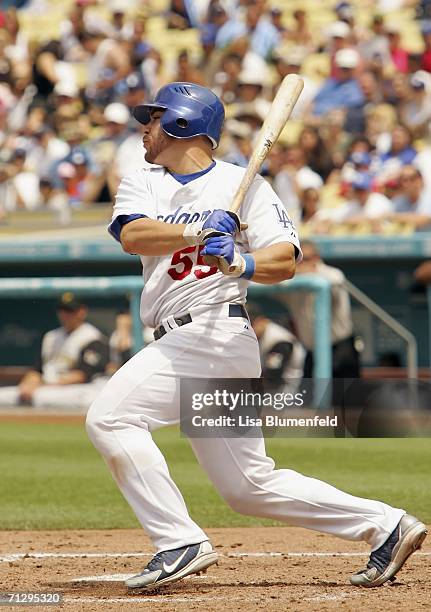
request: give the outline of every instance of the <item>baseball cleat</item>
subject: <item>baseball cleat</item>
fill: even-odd
[[[178,580],[188,575],[201,572],[207,569],[208,567],[217,562],[218,556],[208,541],[205,541],[200,543],[171,550],[159,552],[155,555],[141,573],[131,577],[125,581],[125,585],[130,589],[154,588],[160,585]]]
[[[402,518],[397,526],[383,545],[377,550],[372,552],[366,568],[351,576],[350,581],[352,585],[366,587],[374,587],[379,586],[389,580],[393,581],[397,573],[403,566],[406,561],[414,551],[420,548],[428,532],[426,526],[413,516],[406,514]]]

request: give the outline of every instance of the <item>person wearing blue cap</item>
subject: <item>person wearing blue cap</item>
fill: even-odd
[[[354,176],[349,186],[349,198],[347,202],[331,211],[330,220],[333,223],[345,223],[353,227],[367,220],[374,220],[392,213],[393,209],[391,202],[386,196],[380,193],[372,191],[373,187],[373,181],[372,177],[369,173],[361,172],[357,172]]]

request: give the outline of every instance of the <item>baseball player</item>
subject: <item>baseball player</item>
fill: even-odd
[[[145,285],[142,295],[141,314],[144,325],[155,327],[155,341],[136,354],[114,374],[88,412],[87,429],[91,440],[104,457],[117,484],[158,551],[142,571],[125,582],[130,589],[153,588],[207,568],[218,560],[205,532],[190,517],[181,494],[170,475],[163,456],[151,437],[153,430],[179,421],[179,381],[181,377],[258,378],[261,372],[257,339],[250,325],[244,305],[249,281],[271,285],[292,277],[301,254],[297,234],[278,197],[261,175],[256,178],[243,204],[240,218],[227,211],[245,170],[212,158],[219,141],[224,117],[224,107],[216,95],[204,87],[188,83],[171,83],[160,89],[153,104],[135,106],[134,117],[144,125],[145,159],[158,166],[142,169],[124,178],[119,186],[110,231],[126,252],[141,256]],[[275,469],[273,460],[266,455],[263,438],[193,438],[189,441],[197,458],[225,500],[238,512],[276,519],[351,540],[367,540],[372,550],[368,566],[350,579],[354,585],[377,586],[392,578],[427,535],[425,526],[415,518],[384,503],[352,496],[323,482],[287,469]],[[207,254],[217,257],[217,266],[208,267],[202,258]]]
[[[88,311],[87,306],[71,292],[66,292],[59,299],[57,305],[57,315],[61,325],[57,328],[49,331],[43,336],[40,356],[35,366],[28,371],[17,386],[0,388],[0,406],[11,406],[19,404],[31,405],[37,408],[58,408],[87,410],[105,379],[105,370],[108,363],[109,349],[107,340],[100,330],[86,320]]]

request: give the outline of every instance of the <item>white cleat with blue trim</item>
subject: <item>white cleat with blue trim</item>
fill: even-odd
[[[208,541],[205,541],[200,543],[157,553],[151,560],[141,573],[131,577],[125,581],[125,585],[130,589],[147,589],[178,580],[192,574],[201,572],[217,562],[218,556]]]

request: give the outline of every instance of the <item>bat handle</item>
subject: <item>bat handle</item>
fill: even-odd
[[[202,257],[205,264],[211,267],[218,267],[218,258],[215,256],[210,255],[206,255]]]

